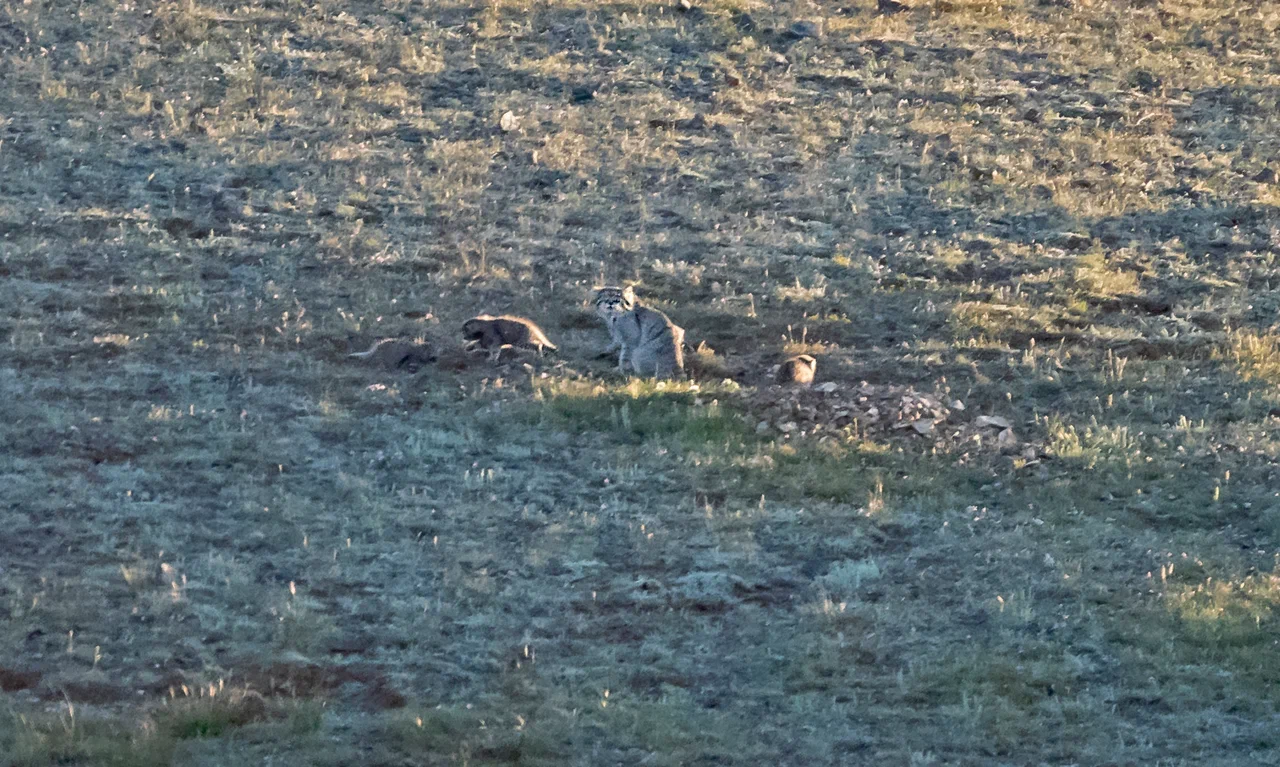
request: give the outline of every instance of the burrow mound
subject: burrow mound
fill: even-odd
[[[747,416],[758,434],[775,435],[782,439],[819,438],[849,430],[862,438],[900,438],[926,441],[941,449],[988,450],[1035,460],[1043,456],[1043,448],[1017,434],[1011,420],[997,415],[972,414],[961,401],[942,392],[922,393],[910,386],[869,384],[865,381],[855,385],[827,382],[808,387],[772,385],[742,392]]]

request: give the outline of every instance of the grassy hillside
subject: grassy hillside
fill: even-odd
[[[229,765],[838,765],[1227,765],[1280,763],[1280,293],[1280,6],[1261,0],[913,0],[881,11],[874,2],[644,2],[3,0],[0,15],[0,764]],[[588,305],[594,285],[629,283],[689,332],[693,379],[668,385],[622,379],[601,352],[608,336]],[[477,312],[529,314],[560,351],[493,362],[460,351],[460,323]],[[425,339],[439,359],[413,373],[347,359],[350,346],[389,334]],[[769,384],[769,367],[800,351],[817,357],[819,386],[792,392]]]

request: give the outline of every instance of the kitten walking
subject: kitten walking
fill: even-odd
[[[497,360],[502,348],[509,346],[517,346],[536,349],[540,357],[544,348],[556,351],[557,347],[549,341],[544,332],[532,321],[522,317],[479,315],[463,323],[463,334],[469,348],[477,346],[489,352],[490,360]]]
[[[350,353],[348,357],[367,361],[386,369],[404,369],[411,373],[417,372],[420,367],[436,360],[436,356],[428,345],[401,338],[385,338],[374,341],[366,351]],[[356,340],[350,337],[347,342],[351,344]]]
[[[609,286],[598,289],[594,301],[596,312],[607,324],[612,342],[608,351],[619,351],[619,370],[625,373],[631,371],[638,375],[660,378],[671,378],[684,372],[683,348],[685,330],[674,324],[663,312],[638,304],[633,288]]]

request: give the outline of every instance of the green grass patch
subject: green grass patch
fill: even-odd
[[[0,724],[0,763],[9,767],[43,767],[55,765],[80,764],[108,767],[162,767],[170,765],[177,743],[174,737],[159,729],[151,720],[112,717],[102,718],[94,714],[86,715],[70,706],[57,714],[37,714],[29,713],[6,716]]]
[[[667,390],[652,382],[635,381],[619,389],[599,385],[563,387],[543,395],[544,413],[550,424],[571,431],[590,431],[607,433],[631,443],[653,440],[672,443],[688,448],[711,446],[739,447],[755,438],[744,419],[716,398],[716,390],[704,391],[677,384]]]
[[[853,505],[871,515],[892,514],[908,503],[954,495],[962,496],[978,487],[983,481],[981,476],[962,467],[941,467],[915,453],[873,441],[852,439],[847,442],[806,439],[793,442],[758,446],[753,454],[745,454],[731,460],[733,481],[739,492],[756,497],[794,501],[809,499]]]
[[[442,706],[398,715],[387,731],[397,750],[413,760],[449,759],[480,765],[522,764],[541,765],[564,764],[564,760],[606,737],[615,742],[619,753],[641,753],[646,763],[673,766],[700,760],[732,758],[735,738],[741,735],[738,725],[696,703],[686,691],[670,687],[657,700],[642,700],[604,690],[590,700],[570,700],[556,693],[539,699],[534,710],[513,715],[506,706]]]

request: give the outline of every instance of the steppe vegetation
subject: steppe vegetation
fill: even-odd
[[[1280,262],[1280,5],[1268,0],[920,0],[623,2],[576,0],[0,0],[0,765],[284,765],[1211,765],[1280,764]],[[669,385],[622,380],[597,352],[608,340],[586,301],[601,282],[628,283],[688,330],[694,379]],[[489,363],[458,350],[460,322],[481,311],[533,315],[561,350]],[[348,360],[348,339],[392,334],[427,339],[440,358],[412,374]],[[768,387],[767,367],[802,351],[819,359],[818,388],[786,393]]]

